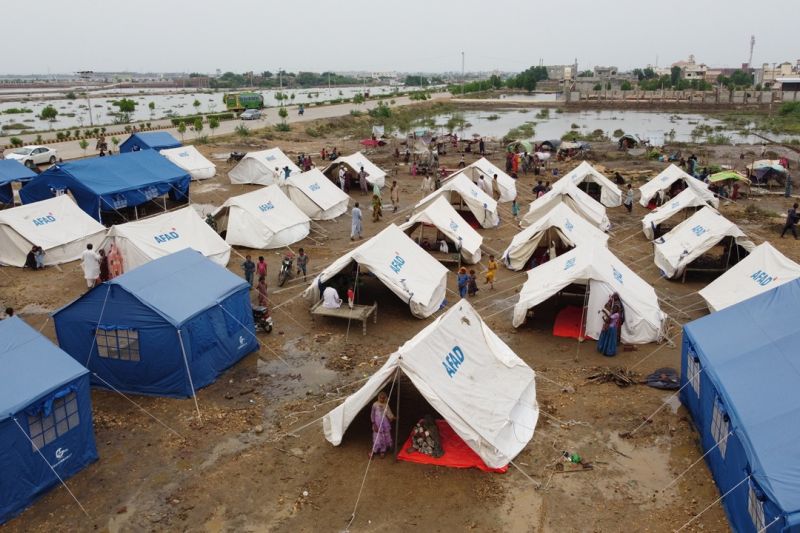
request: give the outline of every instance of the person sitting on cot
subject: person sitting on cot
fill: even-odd
[[[342,300],[339,296],[337,290],[333,287],[330,286],[324,289],[323,296],[323,302],[322,306],[326,308],[332,308],[330,309],[341,308]]]

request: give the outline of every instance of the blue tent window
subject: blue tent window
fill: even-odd
[[[729,427],[730,424],[728,415],[724,411],[724,410],[718,397],[714,403],[711,428],[712,435],[717,445],[723,459],[725,458],[727,443],[727,439],[730,432]]]
[[[32,448],[34,452],[51,443],[70,430],[78,426],[80,422],[76,392],[71,392],[64,397],[55,399],[50,413],[46,414],[43,410],[34,415],[28,415],[28,423],[30,438],[33,444]]]
[[[98,327],[96,331],[96,343],[99,356],[105,358],[136,362],[140,361],[138,331],[131,329],[123,329]]]
[[[753,522],[755,529],[760,532],[766,529],[763,503],[758,498],[755,490],[752,484],[749,484],[748,497],[748,512]]]
[[[692,388],[698,397],[700,396],[700,366],[699,359],[690,351],[687,358],[687,377]]]

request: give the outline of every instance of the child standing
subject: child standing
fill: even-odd
[[[267,265],[265,261],[263,256],[259,256],[258,261],[256,265],[256,272],[259,277],[266,277],[267,273]]]
[[[303,276],[303,280],[306,281],[307,271],[308,257],[305,253],[303,248],[299,248],[299,253],[297,257],[297,264],[298,272],[297,270],[298,276],[302,272]]]
[[[348,288],[347,292],[347,296],[348,304],[349,308],[352,309],[354,305],[354,292],[353,288]]]
[[[490,289],[494,290],[494,282],[498,266],[494,256],[490,254],[489,261],[487,265],[487,269],[485,283],[490,285]]]
[[[477,294],[478,290],[477,278],[475,270],[471,269],[469,272],[468,289],[468,295],[473,296]]]
[[[459,292],[460,297],[463,298],[467,296],[469,280],[469,276],[467,272],[466,268],[462,267],[459,271],[457,278],[457,284]]]
[[[519,207],[516,198],[514,198],[512,202],[511,210],[514,220],[519,220]]]
[[[253,283],[254,274],[256,267],[255,263],[252,260],[250,255],[246,255],[245,260],[242,264],[242,267],[244,274],[246,280],[252,289]]]

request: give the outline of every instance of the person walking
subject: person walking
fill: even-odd
[[[88,290],[94,287],[100,274],[100,256],[93,250],[93,246],[91,243],[87,245],[86,249],[81,256],[81,263]]]
[[[241,265],[244,273],[245,278],[252,289],[253,286],[253,282],[256,265],[252,260],[250,255],[246,255],[245,260]]]
[[[623,203],[629,214],[632,213],[633,204],[634,200],[634,193],[631,184],[628,184]]]
[[[399,187],[396,180],[394,180],[391,187],[390,192],[390,200],[392,203],[393,212],[397,213],[399,206]]]
[[[345,169],[343,165],[340,165],[339,168],[338,173],[339,185],[342,191],[343,191],[347,192],[346,181],[346,173]]]
[[[797,233],[795,227],[800,217],[797,212],[799,205],[798,203],[794,203],[792,207],[788,209],[785,224],[780,236],[782,239],[787,231],[791,231],[791,232],[795,239],[798,239]]]
[[[110,270],[109,259],[103,249],[98,250],[98,254],[100,258],[99,269],[99,282],[103,283],[111,279],[110,274]]]
[[[266,275],[260,275],[258,279],[257,289],[258,305],[260,307],[267,307],[268,303],[267,294]]]
[[[359,202],[356,202],[351,212],[351,240],[362,239],[362,234],[363,230],[362,225],[362,212],[359,206]]]
[[[302,271],[303,276],[303,280],[306,281],[307,273],[307,268],[309,256],[305,253],[304,248],[299,248],[299,252],[297,258],[297,272],[298,276]]]
[[[258,277],[265,276],[266,278],[268,267],[267,269],[267,264],[263,256],[259,256],[258,261],[256,265],[256,273]]]
[[[490,289],[494,290],[494,282],[498,266],[494,256],[490,254],[486,273],[485,284],[489,284]]]
[[[465,267],[461,267],[458,273],[457,278],[457,285],[460,297],[463,298],[467,297],[468,291],[470,278]]]
[[[368,193],[367,173],[361,165],[358,175],[359,183],[362,195],[367,195]]]

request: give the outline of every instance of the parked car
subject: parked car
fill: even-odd
[[[261,111],[256,109],[248,109],[240,114],[239,118],[243,120],[255,120],[261,118]]]
[[[14,150],[10,153],[5,155],[5,159],[11,159],[19,161],[29,168],[42,164],[54,164],[57,160],[57,150],[48,147],[31,145],[33,146],[26,146]]]

